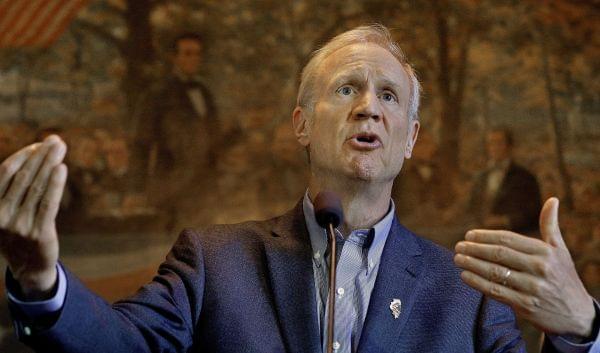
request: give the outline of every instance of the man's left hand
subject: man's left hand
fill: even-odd
[[[577,273],[572,259],[561,234],[558,222],[558,198],[549,198],[540,212],[540,229],[542,240],[528,237],[510,231],[496,230],[472,230],[466,233],[465,241],[460,242],[455,246],[456,254],[454,260],[457,266],[463,269],[461,277],[466,284],[499,301],[511,306],[516,313],[546,333],[561,335],[575,335],[582,338],[590,337],[595,315],[593,300],[586,290]]]

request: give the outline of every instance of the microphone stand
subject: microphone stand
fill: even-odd
[[[316,196],[314,204],[315,212],[315,217],[319,226],[325,229],[328,237],[329,249],[330,256],[328,293],[327,304],[327,326],[326,349],[326,353],[333,353],[333,341],[335,325],[335,304],[336,282],[336,270],[337,258],[335,228],[343,222],[343,210],[340,198],[334,192],[328,191],[322,191]]]
[[[333,353],[333,348],[334,325],[335,319],[335,302],[336,280],[336,258],[337,254],[336,249],[336,245],[335,232],[333,224],[329,223],[328,228],[328,238],[330,246],[330,258],[329,275],[328,303],[327,338],[326,353]]]

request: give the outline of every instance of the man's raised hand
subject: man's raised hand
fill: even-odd
[[[42,299],[52,291],[57,279],[56,264],[58,260],[59,248],[55,220],[66,181],[67,167],[62,163],[66,152],[66,145],[57,135],[48,136],[43,142],[25,147],[9,157],[0,166],[0,252],[6,259],[13,276],[19,282],[23,294],[30,299]]]
[[[542,240],[532,238],[508,231],[496,230],[472,230],[467,233],[465,239],[456,245],[455,263],[464,270],[461,274],[462,279],[469,285],[485,294],[509,305],[520,315],[542,331],[553,334],[589,337],[591,333],[595,312],[592,298],[585,289],[575,269],[574,263],[562,237],[558,223],[558,199],[550,198],[545,203],[540,214],[540,229]]]

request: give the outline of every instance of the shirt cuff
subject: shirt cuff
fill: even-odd
[[[600,305],[594,298],[594,307],[596,314],[592,335],[593,339],[591,341],[584,343],[573,343],[566,336],[548,335],[548,337],[553,345],[560,353],[600,353],[600,331],[598,324],[600,321]]]
[[[58,281],[56,293],[52,298],[42,301],[24,301],[17,298],[15,294],[15,288],[14,290],[7,280],[7,294],[9,301],[13,303],[21,312],[29,318],[33,319],[60,311],[63,307],[66,295],[67,283],[65,272],[59,264],[57,264]]]

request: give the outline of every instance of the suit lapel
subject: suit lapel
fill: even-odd
[[[321,350],[316,303],[314,278],[310,242],[302,210],[302,203],[300,202],[295,209],[280,218],[273,229],[273,238],[265,242],[265,249],[269,273],[279,324],[288,352],[317,352]]]
[[[420,248],[416,241],[415,236],[402,226],[395,219],[383,251],[377,277],[370,300],[369,305],[358,348],[358,353],[394,352],[400,333],[404,327],[410,315],[417,291],[419,280],[423,275],[423,265]],[[400,313],[397,319],[393,315],[390,305],[394,299],[399,299],[401,303]]]

